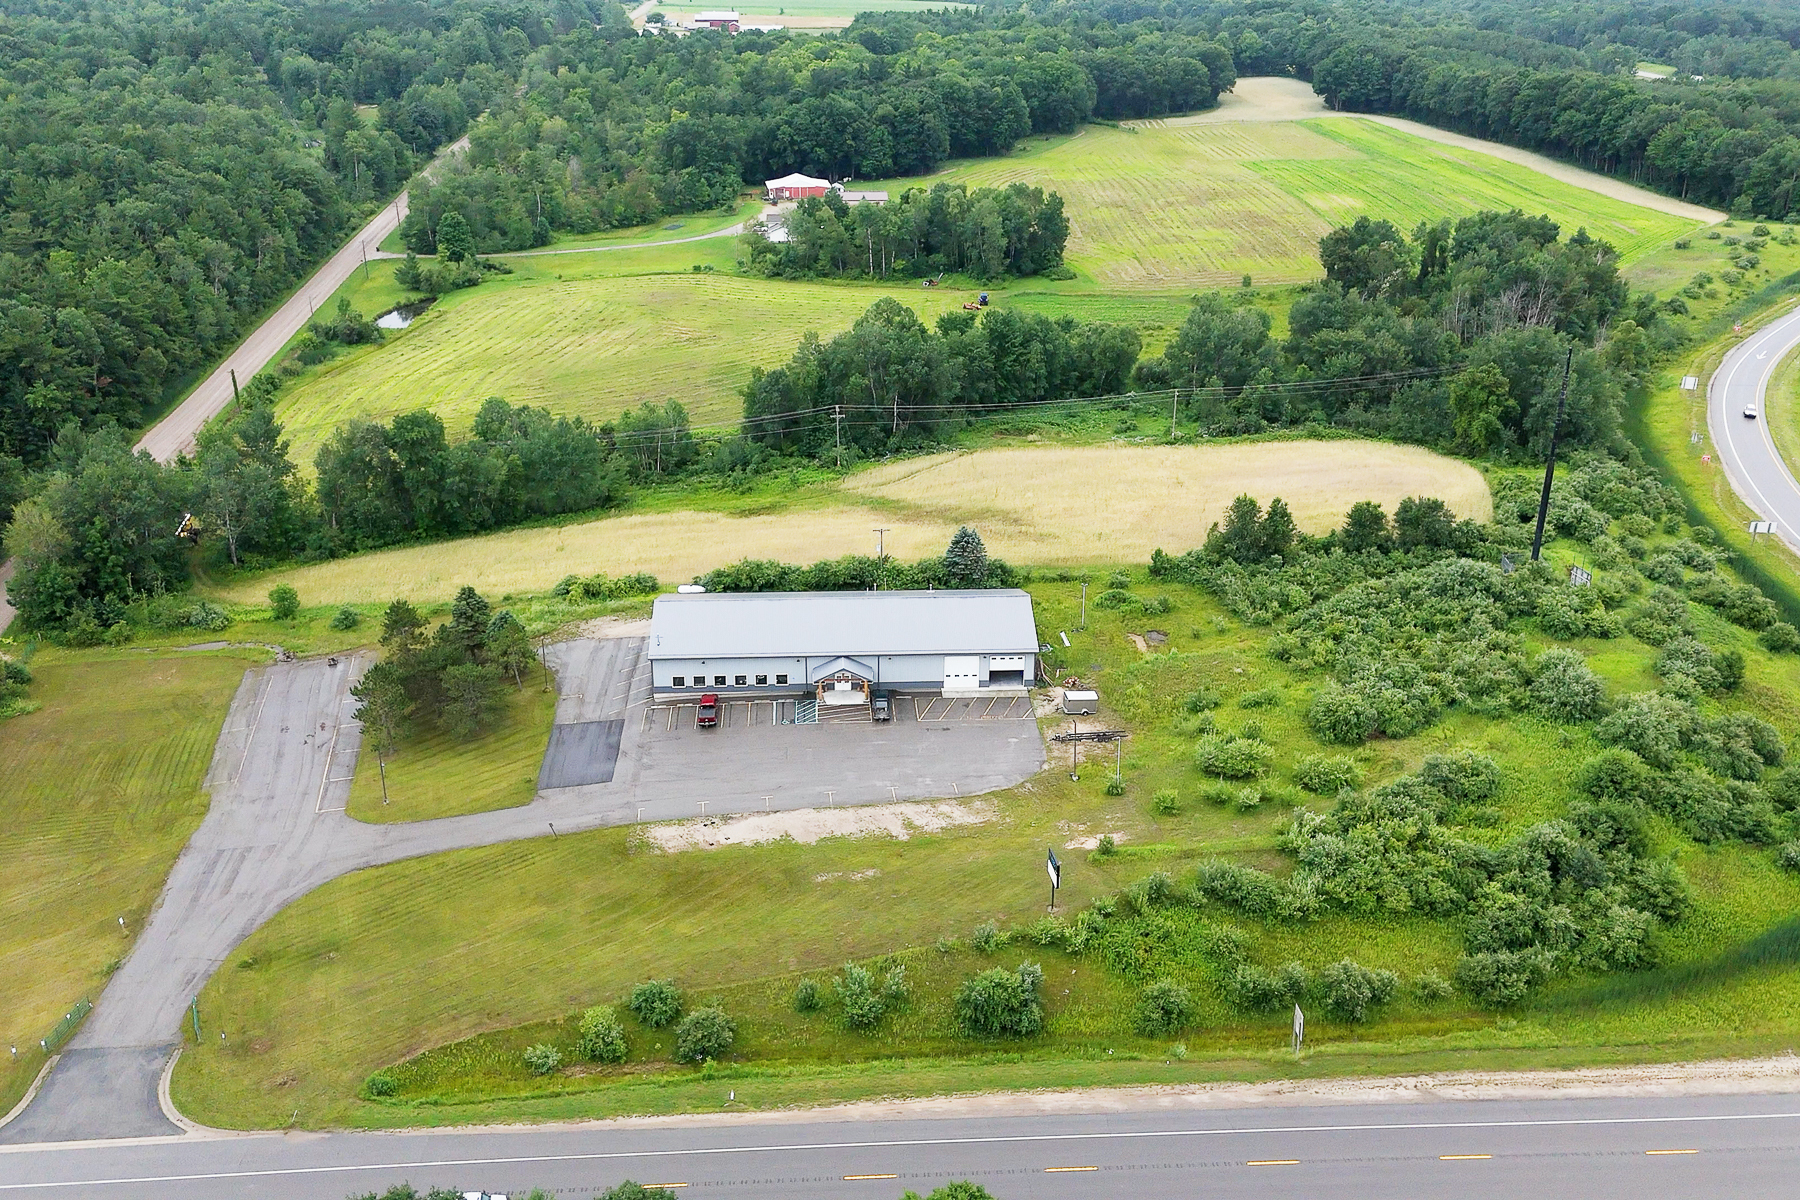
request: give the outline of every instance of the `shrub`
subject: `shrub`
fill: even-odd
[[[980,953],[994,953],[1005,945],[1008,940],[1007,936],[999,930],[994,922],[987,922],[977,926],[971,935],[970,943]]]
[[[1112,775],[1108,779],[1103,791],[1108,796],[1121,796],[1125,794],[1126,788],[1122,776]]]
[[[546,1043],[538,1043],[524,1050],[523,1058],[526,1068],[534,1075],[543,1076],[558,1070],[562,1064],[562,1057],[558,1048]]]
[[[1590,721],[1601,714],[1605,701],[1604,685],[1580,654],[1572,650],[1556,649],[1540,654],[1534,664],[1534,675],[1528,691],[1532,708],[1553,721]]]
[[[398,1092],[398,1083],[388,1071],[377,1071],[366,1078],[363,1090],[365,1096],[371,1098],[391,1097]]]
[[[1212,736],[1202,739],[1196,753],[1197,766],[1208,774],[1229,779],[1248,779],[1265,774],[1273,758],[1273,749],[1259,739]]]
[[[1163,789],[1155,793],[1152,798],[1152,811],[1158,816],[1170,816],[1178,814],[1180,810],[1178,793],[1172,789]]]
[[[577,1051],[586,1060],[599,1063],[614,1064],[624,1062],[627,1055],[627,1044],[624,1029],[610,1006],[596,1006],[585,1010],[580,1022]]]
[[[797,984],[793,1000],[794,1010],[801,1013],[811,1013],[817,1011],[822,1005],[822,997],[821,990],[816,982],[809,978],[804,978]]]
[[[1273,915],[1281,903],[1282,884],[1268,873],[1252,867],[1218,858],[1211,858],[1202,861],[1195,869],[1191,884],[1196,894],[1203,898],[1232,906],[1252,915],[1264,916]]]
[[[1412,983],[1413,995],[1421,1002],[1430,1003],[1448,998],[1454,990],[1451,984],[1439,975],[1428,972],[1416,977]]]
[[[1294,777],[1299,786],[1312,793],[1325,796],[1333,796],[1346,787],[1359,787],[1363,778],[1361,768],[1348,756],[1315,754],[1303,757],[1294,767]]]
[[[1193,1001],[1188,989],[1169,980],[1163,979],[1149,984],[1141,992],[1133,1014],[1133,1027],[1141,1036],[1157,1036],[1175,1032],[1187,1025],[1193,1015]]]
[[[967,1035],[978,1038],[1023,1037],[1035,1035],[1043,1028],[1044,1012],[1040,994],[1043,978],[1041,966],[1027,962],[1014,971],[996,967],[964,980],[954,996],[954,1011],[957,1024]]]
[[[1788,622],[1775,622],[1767,627],[1760,636],[1759,640],[1764,647],[1773,652],[1780,653],[1792,653],[1800,650],[1800,630]]]
[[[1442,754],[1428,755],[1422,762],[1417,774],[1420,780],[1454,802],[1462,804],[1480,804],[1492,799],[1499,794],[1502,780],[1499,765],[1489,756],[1467,750],[1460,750]]]
[[[1370,1008],[1382,1006],[1392,999],[1398,987],[1398,978],[1391,970],[1366,968],[1347,958],[1323,969],[1319,981],[1322,1003],[1328,1014],[1348,1022],[1359,1023],[1367,1020]]]
[[[1253,709],[1279,706],[1281,699],[1280,690],[1274,687],[1270,687],[1245,693],[1237,701],[1239,707],[1245,709]]]
[[[1096,847],[1095,854],[1099,857],[1110,857],[1117,853],[1116,839],[1110,833],[1101,836]]]
[[[1742,682],[1743,662],[1741,652],[1730,650],[1720,653],[1691,637],[1678,637],[1668,641],[1656,659],[1655,671],[1666,679],[1688,678],[1704,692],[1733,691]]]
[[[872,973],[865,968],[853,963],[846,963],[832,985],[840,1007],[841,1018],[846,1028],[859,1032],[870,1032],[878,1026],[885,1012],[885,998],[876,988]]]
[[[627,1007],[648,1028],[663,1028],[669,1026],[680,1016],[683,1005],[683,993],[669,980],[650,980],[634,986],[627,1001]]]
[[[729,1051],[735,1040],[735,1023],[715,1004],[691,1012],[679,1022],[675,1036],[675,1058],[678,1062],[695,1063],[717,1059]]]
[[[1800,873],[1800,841],[1790,841],[1781,846],[1777,853],[1777,861],[1780,866],[1791,872]]]
[[[1327,743],[1343,745],[1360,745],[1376,730],[1380,716],[1371,698],[1334,684],[1323,688],[1315,697],[1308,711],[1308,722],[1317,736]]]
[[[360,614],[354,609],[348,606],[344,606],[333,616],[330,626],[333,630],[346,631],[356,628],[360,622]]]
[[[1595,734],[1601,742],[1631,751],[1651,767],[1664,770],[1674,766],[1682,749],[1698,732],[1699,718],[1691,704],[1660,693],[1647,693],[1627,697],[1596,727]]]
[[[1309,978],[1304,968],[1298,962],[1290,962],[1273,971],[1250,964],[1241,964],[1229,978],[1226,991],[1233,1004],[1250,1011],[1270,1011],[1299,1002],[1309,990]]]
[[[1204,686],[1193,691],[1185,698],[1183,703],[1186,710],[1190,713],[1198,713],[1218,707],[1221,701],[1219,694],[1210,688]]]
[[[290,621],[297,615],[299,608],[299,600],[296,590],[289,585],[283,584],[272,588],[268,594],[273,619],[279,621]]]
[[[1485,1007],[1495,1008],[1511,1006],[1523,1000],[1531,988],[1542,982],[1549,974],[1550,961],[1547,953],[1537,947],[1513,951],[1491,951],[1463,956],[1454,971],[1456,986],[1477,1003]]]
[[[1093,602],[1095,607],[1101,609],[1139,609],[1142,605],[1138,597],[1129,591],[1113,588],[1100,592]]]
[[[1578,770],[1574,782],[1578,791],[1599,801],[1620,801],[1630,804],[1642,803],[1650,790],[1652,779],[1651,771],[1636,754],[1624,749],[1611,748],[1590,759]]]
[[[1132,583],[1131,573],[1127,570],[1118,570],[1110,573],[1106,588],[1114,590],[1124,590],[1129,589]]]
[[[185,624],[190,627],[215,632],[222,631],[232,623],[232,617],[222,609],[207,601],[202,600],[197,602],[186,610]]]

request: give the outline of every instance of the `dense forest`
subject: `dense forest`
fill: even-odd
[[[599,9],[583,0],[478,3],[438,0],[376,8],[344,1],[198,0],[171,5],[111,0],[101,4],[8,3],[0,17],[0,454],[41,463],[65,422],[137,424],[240,337],[247,325],[328,253],[370,207],[391,198],[420,161],[504,93],[533,45],[577,24],[590,26]]]

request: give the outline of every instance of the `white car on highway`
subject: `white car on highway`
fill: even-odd
[[[1746,405],[1743,411],[1743,416],[1748,419],[1754,420],[1758,418],[1758,410],[1756,404],[1753,402]]]

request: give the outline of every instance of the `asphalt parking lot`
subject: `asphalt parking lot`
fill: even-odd
[[[560,727],[576,719],[624,718],[617,750],[596,738],[601,755],[614,754],[613,760],[576,768],[559,761],[553,779],[610,771],[611,779],[540,793],[612,811],[611,821],[650,821],[709,815],[975,795],[1015,785],[1044,767],[1044,745],[1025,695],[947,701],[932,694],[896,695],[891,722],[825,720],[818,724],[794,724],[794,700],[723,700],[718,727],[697,728],[695,702],[655,704],[648,692],[648,662],[629,638],[609,647],[591,642],[567,643],[552,649],[564,697],[612,697],[605,709],[559,705],[560,740],[554,732],[552,746],[569,747],[580,734]]]

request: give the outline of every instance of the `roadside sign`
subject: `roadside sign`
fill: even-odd
[[[1699,381],[1697,376],[1690,375],[1682,377],[1681,386],[1683,390],[1692,391],[1697,390]]]
[[[1583,587],[1591,585],[1592,573],[1576,564],[1569,569],[1569,580],[1572,586]]]
[[[1509,553],[1502,553],[1500,563],[1503,573],[1510,574],[1515,570],[1515,565]]]
[[[1303,1043],[1305,1023],[1304,1015],[1297,1003],[1294,1007],[1292,1033],[1294,1053],[1298,1053]]]
[[[1749,531],[1753,537],[1764,534],[1771,534],[1775,532],[1776,524],[1772,521],[1754,521],[1749,524]]]
[[[1050,909],[1054,911],[1056,890],[1060,887],[1061,865],[1054,853],[1053,848],[1047,848],[1047,870],[1051,884],[1051,892]]]

